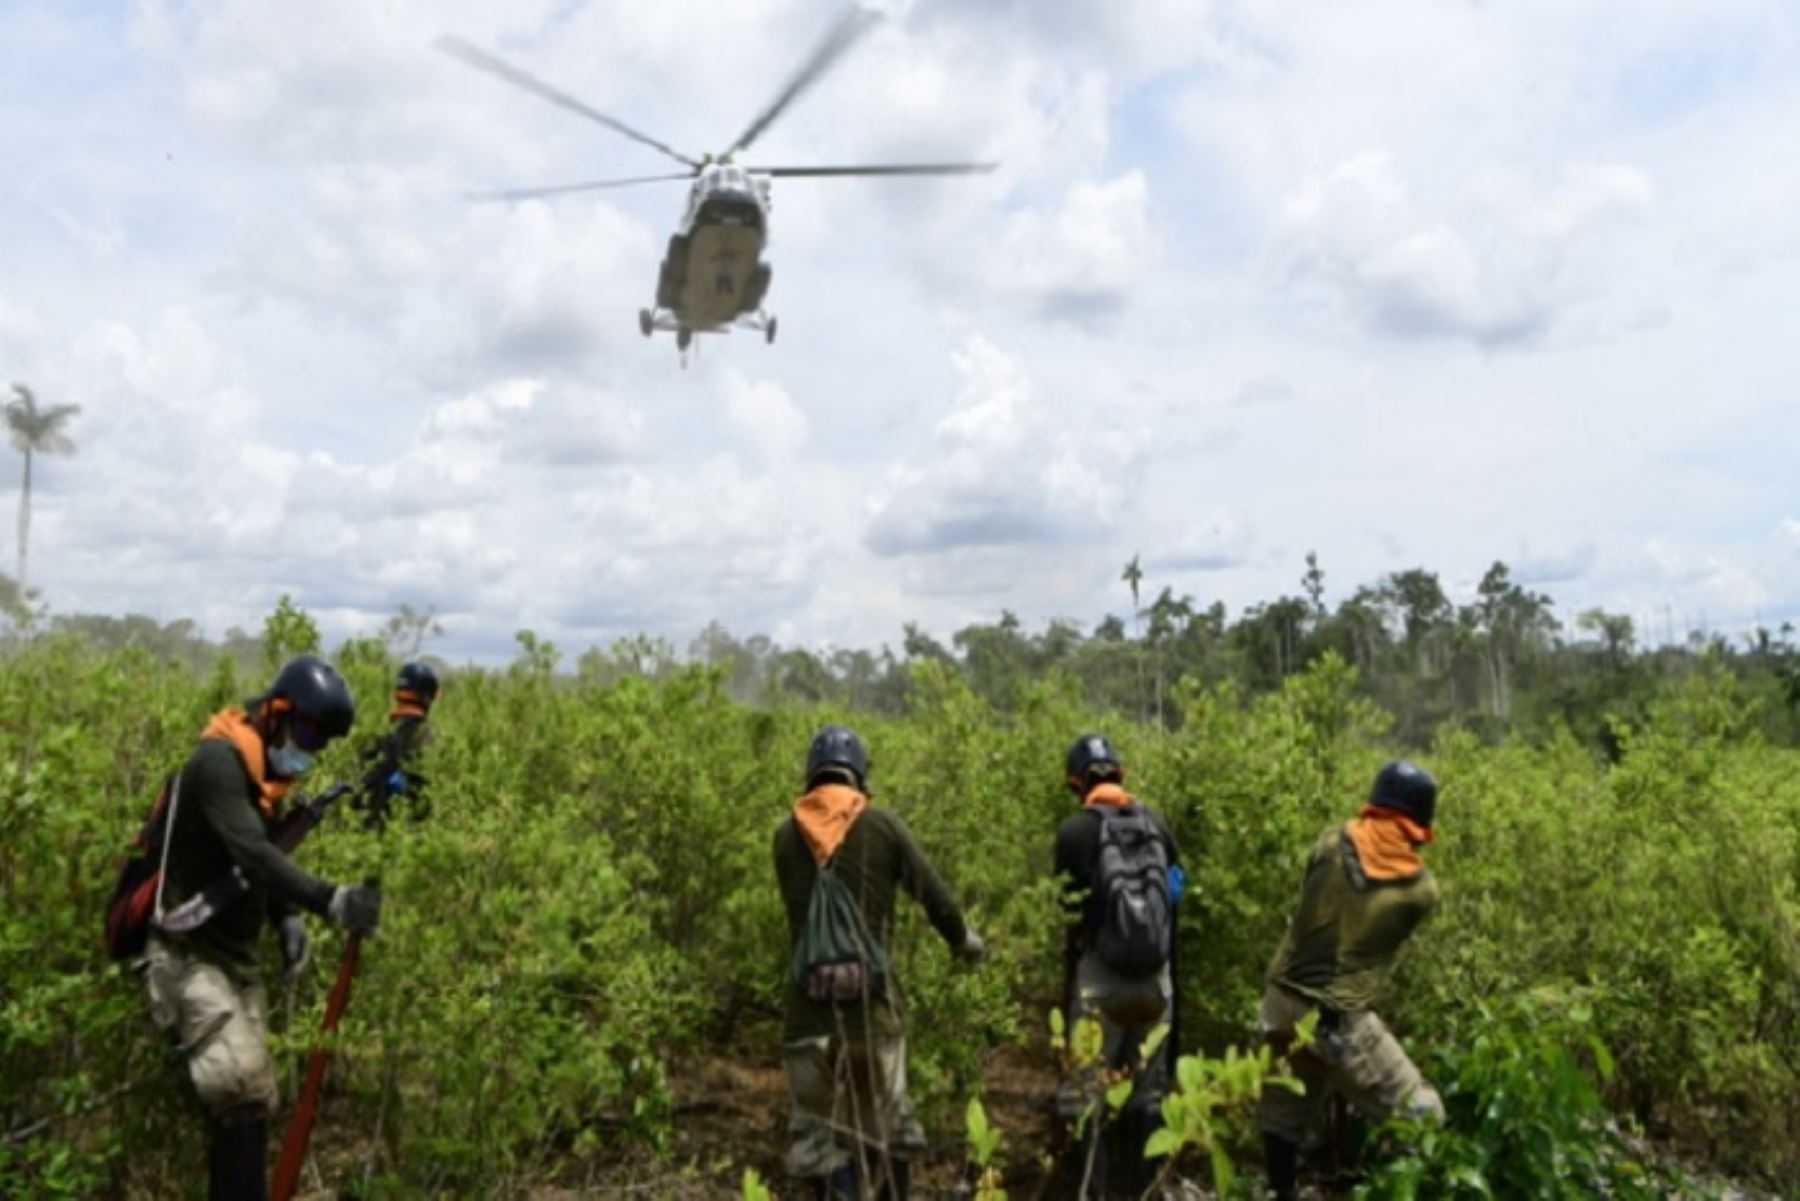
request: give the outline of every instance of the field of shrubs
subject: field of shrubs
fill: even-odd
[[[872,749],[875,799],[900,810],[988,940],[992,955],[978,970],[953,963],[915,908],[906,912],[897,956],[913,1010],[911,1081],[935,1143],[935,1182],[966,1178],[965,1115],[998,1061],[1047,1057],[1046,1015],[1059,991],[1058,920],[1048,868],[1052,835],[1071,802],[1060,780],[1061,752],[1076,733],[1103,728],[1129,757],[1131,787],[1171,817],[1191,881],[1180,911],[1183,1051],[1215,1055],[1250,1044],[1262,973],[1294,898],[1305,853],[1324,824],[1354,814],[1375,767],[1395,752],[1386,715],[1356,693],[1353,670],[1330,654],[1263,696],[1186,682],[1173,686],[1162,725],[1137,725],[1087,708],[1074,684],[1050,674],[998,711],[945,662],[915,663],[900,716],[731,700],[721,670],[695,665],[657,680],[572,673],[549,646],[525,635],[511,667],[449,673],[430,754],[431,813],[376,837],[340,812],[298,852],[309,869],[340,881],[380,872],[387,906],[346,1019],[310,1182],[324,1196],[514,1196],[666,1168],[675,1195],[733,1195],[752,1166],[779,1190],[780,1090],[740,1140],[685,1159],[684,1124],[712,1121],[682,1074],[714,1060],[774,1069],[786,933],[770,865],[769,834],[792,799],[809,732],[830,719],[857,724]],[[1454,1123],[1408,1152],[1371,1160],[1359,1184],[1366,1196],[1534,1196],[1665,1195],[1676,1165],[1800,1193],[1800,752],[1767,745],[1730,675],[1702,672],[1670,684],[1599,755],[1565,732],[1487,743],[1452,723],[1414,752],[1442,781],[1437,841],[1426,852],[1443,885],[1443,907],[1415,940],[1385,1014],[1445,1091]],[[0,1195],[52,1197],[200,1195],[201,1129],[181,1076],[148,1024],[138,982],[105,959],[97,936],[116,861],[164,774],[180,763],[209,713],[260,688],[224,657],[208,675],[135,651],[101,652],[73,634],[15,643],[0,671]],[[355,776],[357,747],[381,730],[394,661],[379,642],[352,642],[333,656],[363,701],[356,736],[328,753],[310,784]],[[315,922],[314,966],[293,990],[271,994],[289,1076],[317,1026],[340,937]],[[1038,1147],[1022,1136],[1000,1143],[1014,1196],[1031,1196]],[[1255,1147],[1228,1121],[1217,1140],[1247,1189]],[[1196,1144],[1177,1168],[1213,1186],[1213,1171]]]

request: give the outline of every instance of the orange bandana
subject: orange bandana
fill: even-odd
[[[821,866],[827,862],[842,844],[854,822],[868,804],[868,797],[857,789],[843,784],[824,784],[798,798],[793,805],[793,817],[815,860]]]
[[[1399,879],[1416,875],[1425,868],[1416,847],[1432,839],[1432,831],[1399,811],[1379,806],[1366,806],[1357,819],[1347,822],[1345,828],[1355,847],[1363,871],[1370,879],[1385,880]]]
[[[291,788],[291,782],[268,777],[266,770],[264,740],[244,712],[237,710],[225,710],[213,715],[201,735],[202,739],[223,739],[233,744],[258,791],[258,805],[265,817],[274,817],[279,802]]]
[[[1084,806],[1100,805],[1117,807],[1132,803],[1133,799],[1119,783],[1103,782],[1093,787],[1087,794],[1082,802]]]

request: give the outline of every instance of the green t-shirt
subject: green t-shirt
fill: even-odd
[[[1268,972],[1268,981],[1324,1006],[1343,1012],[1371,1009],[1390,978],[1400,947],[1440,901],[1439,885],[1427,868],[1409,877],[1388,880],[1374,879],[1364,875],[1345,824],[1330,827],[1317,841],[1308,864],[1299,905]]]

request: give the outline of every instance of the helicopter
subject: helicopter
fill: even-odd
[[[852,9],[836,22],[750,125],[722,153],[692,157],[461,39],[445,35],[433,44],[441,52],[653,149],[683,165],[682,172],[470,194],[476,200],[515,201],[682,180],[691,181],[686,208],[661,262],[653,307],[639,309],[637,326],[646,338],[659,331],[672,332],[683,361],[696,333],[727,333],[733,326],[761,332],[768,343],[774,342],[779,323],[763,306],[772,280],[772,266],[762,258],[769,241],[772,181],[779,178],[962,175],[991,172],[997,164],[986,162],[913,163],[846,166],[741,167],[736,161],[799,95],[819,79],[879,17],[866,10]]]

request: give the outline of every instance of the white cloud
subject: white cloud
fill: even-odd
[[[1250,555],[1254,540],[1250,530],[1241,516],[1227,509],[1217,508],[1186,521],[1178,520],[1167,523],[1170,527],[1164,537],[1157,542],[1159,549],[1148,565],[1153,568],[1178,573],[1223,571],[1242,566]]]
[[[1491,169],[1475,180],[1460,212],[1446,217],[1419,204],[1390,156],[1369,151],[1307,180],[1283,206],[1284,254],[1290,279],[1320,288],[1334,304],[1371,331],[1402,337],[1458,337],[1490,348],[1540,340],[1566,316],[1567,309],[1605,282],[1603,276],[1583,271],[1582,240],[1591,235],[1603,238],[1620,220],[1649,206],[1652,187],[1642,171],[1625,166],[1576,165],[1566,169],[1557,185],[1540,197],[1513,174]]]
[[[986,273],[999,289],[1024,293],[1047,315],[1078,318],[1112,313],[1128,305],[1133,289],[1151,264],[1155,248],[1149,212],[1149,184],[1142,171],[1134,170],[1104,183],[1078,183],[1071,186],[1053,215],[1031,208],[1012,215],[990,257]]]
[[[780,384],[768,380],[752,381],[734,368],[724,373],[722,382],[725,394],[727,418],[770,464],[777,465],[790,461],[805,443],[809,424],[788,393]]]
[[[1594,569],[1599,559],[1598,549],[1592,542],[1584,542],[1557,550],[1533,552],[1528,546],[1522,546],[1519,553],[1508,561],[1512,578],[1518,585],[1535,588],[1567,583],[1584,577]]]
[[[969,334],[953,360],[960,387],[950,412],[937,422],[929,451],[893,466],[876,498],[866,545],[879,556],[929,553],[961,548],[1081,541],[1103,531],[1115,521],[1126,499],[1122,479],[1135,448],[1120,435],[1086,423],[1065,421],[1057,408],[1041,396],[1023,363],[978,334]]]
[[[399,175],[380,169],[351,172],[330,168],[310,178],[315,202],[302,229],[279,232],[292,218],[269,213],[242,245],[240,262],[223,277],[230,289],[253,306],[278,296],[307,307],[324,322],[384,331],[398,347],[437,370],[468,371],[489,363],[512,369],[581,368],[603,349],[636,339],[633,310],[653,293],[654,261],[651,232],[618,210],[605,204],[460,206],[428,232],[419,225],[418,198]]]
[[[1660,538],[1647,541],[1639,550],[1635,565],[1638,571],[1665,590],[1665,595],[1677,597],[1690,621],[1697,618],[1707,622],[1735,623],[1750,620],[1754,615],[1767,609],[1774,597],[1757,572],[1731,556],[1697,550]]]
[[[427,420],[420,450],[446,464],[455,464],[460,453],[475,461],[502,461],[528,468],[591,467],[632,459],[640,450],[644,423],[641,413],[594,389],[580,384],[523,378],[501,382],[439,407]]]

